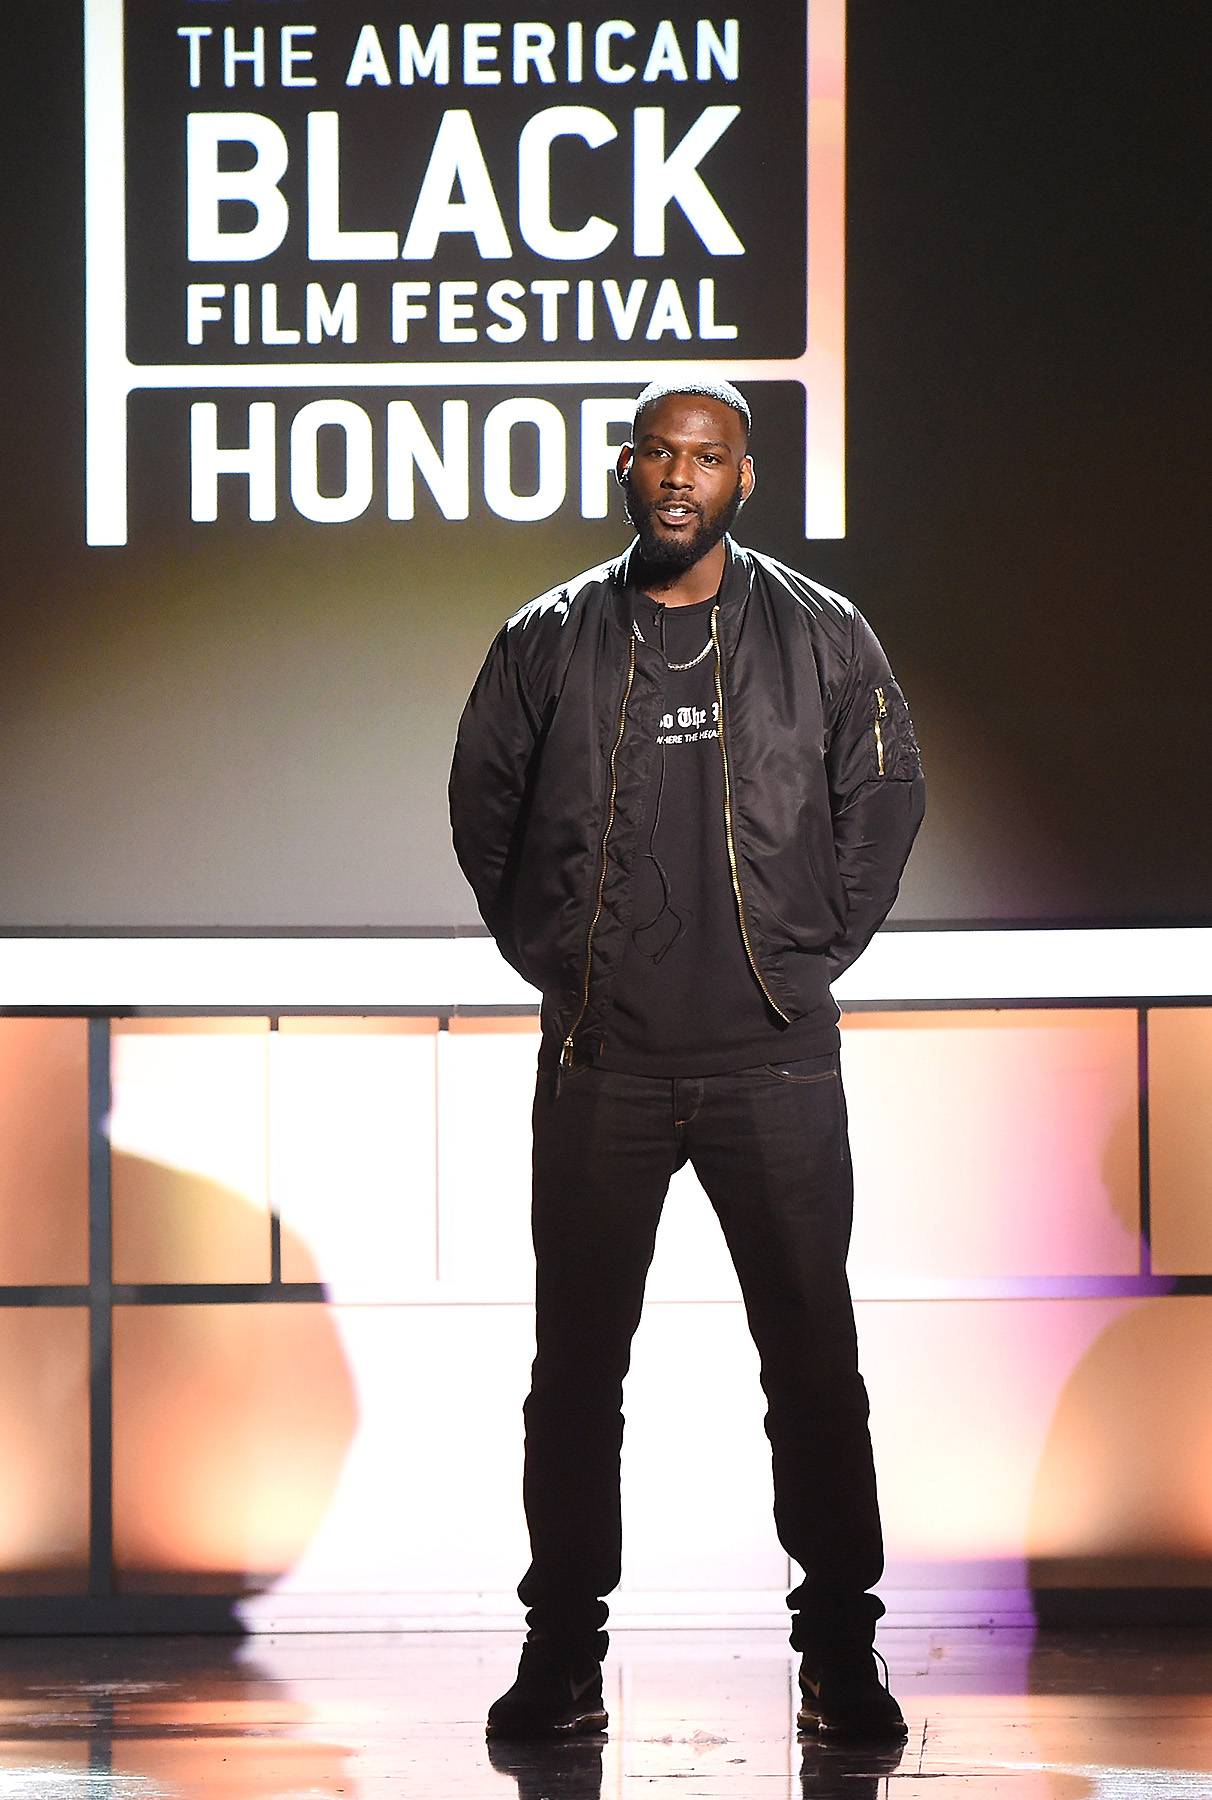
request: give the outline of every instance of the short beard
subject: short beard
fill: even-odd
[[[647,506],[635,496],[628,470],[622,478],[626,516],[636,530],[641,558],[645,566],[654,572],[674,578],[688,570],[721,541],[731,528],[743,502],[741,478],[739,472],[735,492],[719,510],[708,518],[700,517],[697,529],[687,538],[657,538],[651,523],[657,506]]]

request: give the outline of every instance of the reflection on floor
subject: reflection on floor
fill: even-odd
[[[947,1800],[962,1793],[983,1800],[1208,1800],[1212,1795],[1212,1632],[1189,1630],[1077,1634],[886,1629],[880,1638],[911,1729],[903,1752],[848,1750],[796,1738],[792,1664],[785,1643],[775,1632],[617,1633],[608,1667],[609,1736],[555,1747],[485,1746],[482,1722],[487,1703],[511,1680],[517,1644],[502,1634],[282,1636],[240,1640],[212,1638],[10,1640],[0,1646],[0,1800],[163,1800],[194,1795],[217,1800],[370,1800],[406,1795],[432,1800],[595,1800],[644,1794],[750,1800]]]

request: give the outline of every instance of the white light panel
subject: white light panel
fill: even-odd
[[[488,1007],[536,1008],[539,995],[506,964],[488,937],[160,937],[0,936],[0,1009],[340,1009]],[[890,931],[880,936],[834,989],[842,1005],[1212,998],[1212,928]]]

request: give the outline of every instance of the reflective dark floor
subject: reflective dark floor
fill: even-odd
[[[903,1752],[850,1751],[796,1739],[792,1663],[784,1640],[774,1632],[619,1632],[608,1665],[609,1737],[551,1747],[485,1746],[482,1720],[487,1703],[512,1677],[517,1644],[505,1634],[325,1635],[243,1639],[193,1638],[10,1640],[0,1644],[0,1800],[143,1800],[194,1795],[223,1800],[368,1800],[412,1794],[428,1800],[598,1800],[598,1796],[791,1800],[946,1800],[961,1794],[1005,1800],[1212,1800],[1212,1632],[1190,1630],[1074,1634],[886,1629],[880,1637],[911,1731]]]

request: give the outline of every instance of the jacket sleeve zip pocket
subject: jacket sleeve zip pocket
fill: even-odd
[[[886,773],[884,740],[881,721],[887,717],[887,708],[883,687],[876,687],[874,691],[875,702],[874,733],[878,774],[882,777]]]
[[[906,701],[895,679],[891,678],[870,690],[871,700],[868,767],[871,778],[893,781],[917,779],[921,774],[920,753]]]

